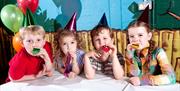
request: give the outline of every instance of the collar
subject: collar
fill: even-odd
[[[139,51],[141,52],[137,52],[136,50],[136,54],[141,57],[146,57],[148,54],[148,52],[150,45],[151,44],[147,43],[146,47],[145,47],[141,50]]]

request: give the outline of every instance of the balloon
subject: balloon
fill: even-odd
[[[14,5],[10,4],[5,6],[4,6],[1,11],[1,19],[4,25],[13,32],[18,32],[20,27],[22,26],[23,20],[23,14],[19,8]]]
[[[38,7],[39,0],[17,0],[18,7],[21,9],[24,14],[26,14],[26,11],[28,7],[33,13],[34,13]]]
[[[12,42],[13,46],[13,47],[16,51],[17,52],[18,52],[23,48],[22,45],[20,38],[19,32],[14,35],[16,36],[13,36],[13,42],[12,40],[13,44]]]

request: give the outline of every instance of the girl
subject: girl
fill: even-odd
[[[57,44],[57,49],[56,49],[57,51],[55,55],[56,55],[55,58],[55,62],[57,63],[57,67],[56,67],[59,72],[64,74],[66,76],[70,78],[73,78],[80,73],[83,66],[82,59],[83,59],[84,51],[80,50],[78,45],[77,46],[78,40],[75,32],[65,29],[63,30],[58,30],[57,33],[56,38],[55,38],[57,42],[58,46]]]
[[[155,43],[151,40],[152,36],[152,34],[148,25],[148,24],[145,23],[140,21],[137,21],[129,25],[128,29],[128,33],[129,41],[130,42],[127,46],[127,56],[126,54],[127,62],[128,74],[130,77],[129,81],[134,85],[155,85],[172,84],[176,82],[176,78],[173,70],[170,63],[169,62],[167,56],[165,52],[162,48],[155,47],[154,45]]]
[[[109,74],[113,75],[115,79],[120,79],[122,78],[124,73],[123,68],[121,65],[122,64],[122,66],[124,61],[122,55],[120,54],[121,53],[117,54],[117,49],[115,45],[113,43],[113,34],[111,30],[108,26],[102,25],[98,25],[91,31],[91,35],[93,46],[96,49],[86,53],[84,57],[84,66],[85,76],[89,79],[90,79],[94,78],[95,72],[96,71],[100,71],[105,74]],[[121,64],[120,63],[121,61]]]

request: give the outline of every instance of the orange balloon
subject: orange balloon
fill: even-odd
[[[13,42],[12,40],[13,44],[13,48],[17,51],[15,52],[19,52],[23,47],[22,46],[22,44],[20,40],[20,36],[18,31],[15,35],[14,37],[13,35]]]

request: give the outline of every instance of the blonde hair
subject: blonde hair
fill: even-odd
[[[25,35],[28,34],[39,35],[43,35],[43,38],[45,38],[45,31],[43,27],[38,25],[29,25],[31,26],[23,27],[19,30],[20,35],[20,39],[23,40]]]

